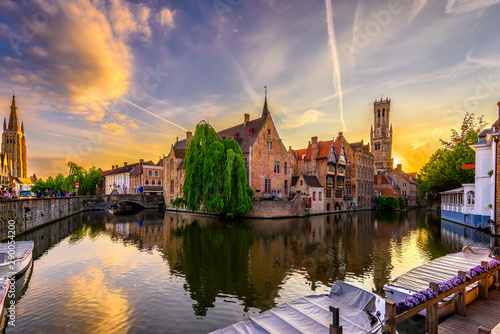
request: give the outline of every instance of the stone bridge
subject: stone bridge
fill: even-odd
[[[46,198],[40,198],[17,200],[0,200],[0,239],[4,239],[7,235],[9,225],[8,220],[15,220],[15,231],[17,235],[25,231],[83,211],[100,210],[113,203],[121,202],[132,203],[138,206],[149,209],[158,209],[163,207],[164,200],[163,196],[123,195],[103,195],[99,196],[64,197]]]

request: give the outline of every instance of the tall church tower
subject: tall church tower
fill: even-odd
[[[387,98],[383,101],[381,97],[380,101],[375,100],[374,105],[374,123],[371,128],[370,138],[371,144],[371,149],[374,156],[374,162],[376,170],[385,170],[393,168],[392,147],[392,141],[393,135],[392,124],[390,124],[390,104],[391,100]]]
[[[11,165],[11,170],[10,174],[14,177],[23,178],[28,178],[27,165],[27,158],[26,139],[24,135],[24,126],[23,122],[19,128],[19,123],[16,104],[14,94],[12,97],[12,103],[10,109],[10,114],[8,124],[4,118],[3,128],[1,152],[8,155]]]

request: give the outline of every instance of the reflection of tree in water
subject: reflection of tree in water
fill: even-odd
[[[69,243],[72,244],[76,243],[86,237],[88,237],[92,240],[93,240],[102,232],[103,228],[102,229],[102,224],[96,223],[98,224],[85,224],[81,226],[69,236]]]
[[[213,307],[216,297],[221,294],[241,295],[248,285],[248,258],[249,248],[252,242],[252,230],[241,225],[210,224],[203,226],[195,222],[173,230],[173,236],[182,236],[183,264],[181,269],[187,282],[185,289],[190,291],[191,298],[198,303],[192,306],[196,315],[206,315],[207,308]]]

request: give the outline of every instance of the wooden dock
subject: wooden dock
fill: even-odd
[[[492,329],[500,323],[500,291],[496,291],[492,288],[489,292],[488,300],[485,300],[478,298],[466,307],[466,316],[455,314],[439,324],[439,333],[445,334],[472,333],[478,333],[478,327],[481,326]]]

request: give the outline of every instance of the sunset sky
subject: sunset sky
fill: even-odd
[[[264,98],[264,85],[268,86],[268,101],[271,113],[286,147],[305,148],[312,135],[320,140],[330,140],[342,131],[349,142],[369,141],[374,99],[390,97],[395,144],[393,154],[407,172],[417,171],[438,147],[440,138],[448,139],[451,128],[459,128],[466,111],[482,115],[489,125],[497,118],[497,103],[500,99],[500,20],[500,0],[441,0],[340,1],[332,0],[211,0],[203,1],[45,0],[19,1],[1,0],[0,5],[0,116],[8,118],[12,94],[14,89],[20,118],[24,123],[28,149],[29,173],[44,177],[67,171],[66,161],[109,169],[111,165],[136,162],[141,158],[157,162],[160,156],[168,153],[172,144],[204,118],[218,131],[241,122],[245,112],[259,118]]]

